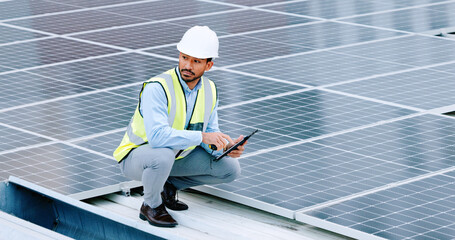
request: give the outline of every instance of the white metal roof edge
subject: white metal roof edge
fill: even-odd
[[[294,219],[294,211],[280,207],[247,197],[231,192],[226,191],[212,186],[204,185],[202,186],[192,187],[192,188],[200,191],[206,193],[242,204],[248,206],[258,209],[281,216],[292,219]]]
[[[47,240],[52,239],[67,240],[74,239],[59,233],[32,223],[2,211],[0,211],[0,239],[30,239]]]
[[[330,231],[344,235],[350,237],[361,240],[387,240],[384,238],[367,233],[351,228],[347,227],[334,223],[311,216],[304,214],[305,213],[296,212],[295,215],[296,220],[317,227]]]
[[[14,176],[10,176],[7,182],[11,182],[22,186],[47,196],[64,202],[75,207],[86,210],[93,213],[103,217],[123,224],[154,235],[160,237],[167,239],[185,239],[180,236],[165,231],[160,228],[144,224],[138,220],[133,220],[117,214],[91,205],[80,201],[73,198],[56,192],[19,178]]]

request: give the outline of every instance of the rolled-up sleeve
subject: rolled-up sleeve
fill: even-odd
[[[202,141],[202,135],[200,131],[180,130],[173,129],[168,122],[168,112],[167,99],[163,87],[158,83],[148,83],[144,89],[141,98],[140,110],[144,120],[144,124],[146,135],[150,145],[157,148],[185,149],[192,146],[199,145]]]

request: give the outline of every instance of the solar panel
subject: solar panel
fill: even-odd
[[[37,147],[33,147],[11,153],[7,153],[2,155],[0,175],[2,179],[6,179],[10,175],[20,176],[23,179],[54,190],[63,194],[68,195],[109,186],[118,183],[129,181],[120,174],[117,166],[112,164],[112,159],[96,155],[87,151],[69,146],[65,144],[56,143],[55,144]]]
[[[271,41],[277,43],[285,43],[289,45],[305,46],[314,49],[321,49],[332,48],[340,46],[354,44],[388,38],[391,38],[404,35],[404,33],[400,32],[384,30],[365,26],[356,26],[348,24],[335,22],[312,22],[308,24],[291,25],[283,28],[279,28],[272,30],[255,32],[246,34],[242,36]]]
[[[361,16],[353,18],[343,19],[343,21],[353,22],[355,23],[393,29],[411,32],[426,32],[432,30],[439,30],[443,28],[454,26],[455,22],[449,15],[442,12],[433,10],[430,8],[417,8],[413,9],[409,9],[398,11],[383,13],[374,14],[366,16]],[[420,19],[420,21],[414,21],[411,19]],[[394,19],[394,21],[389,21],[390,19]]]
[[[29,40],[30,39],[40,38],[48,36],[48,35],[32,32],[12,28],[3,26],[0,25],[0,45],[17,41]]]
[[[451,239],[455,233],[455,212],[453,208],[455,201],[454,195],[455,183],[453,176],[454,172],[452,171],[449,176],[441,174],[413,182],[356,198],[329,207],[307,212],[306,214],[355,229],[388,239]]]
[[[455,103],[455,82],[447,80],[453,79],[455,75],[442,72],[435,72],[430,68],[389,75],[372,79],[339,85],[330,88],[337,90],[383,100],[427,110],[445,106],[449,103]],[[446,69],[448,67],[443,65]]]
[[[0,2],[0,181],[14,175],[67,195],[91,197],[118,190],[130,180],[123,177],[111,155],[119,143],[136,105],[142,82],[177,65],[178,61],[176,45],[185,31],[192,25],[209,25],[220,37],[220,57],[207,75],[218,86],[220,128],[232,137],[247,134],[257,128],[261,130],[249,143],[241,160],[242,176],[233,183],[199,187],[203,191],[358,239],[451,239],[454,234],[454,171],[455,118],[440,113],[454,111],[455,42],[452,38],[432,36],[442,30],[449,32],[455,26],[451,14],[455,7],[455,0],[374,1],[370,0],[308,0],[296,1],[252,0],[131,1],[18,0]]]
[[[394,9],[393,5],[384,4],[383,2],[373,1],[362,1],[360,5],[358,1],[352,0],[309,0],[307,1],[301,1],[284,4],[274,6],[264,7],[267,9],[271,9],[271,10],[308,16],[330,19],[343,17],[352,15],[365,14],[373,12],[383,11],[387,10]]]
[[[296,56],[291,56],[276,60],[265,60],[259,63],[247,63],[240,66],[226,66],[238,71],[250,73],[259,73],[262,75],[278,79],[283,79],[284,75],[290,76],[285,78],[287,81],[315,86],[330,84],[366,78],[382,74],[400,71],[411,67],[402,64],[392,63],[385,61],[354,56],[347,54],[340,54],[331,50],[320,52],[313,52]],[[276,71],[275,68],[281,69],[281,71]]]
[[[16,69],[29,68],[50,64],[68,61],[113,53],[118,52],[118,50],[71,40],[60,38],[50,38],[52,39],[39,40],[31,42],[20,43],[2,46],[0,46],[0,61],[3,66]]]
[[[32,16],[35,15],[60,12],[74,10],[79,9],[79,7],[63,4],[41,0],[33,0],[35,1],[27,0],[18,0],[16,1],[5,1],[0,3],[2,7],[0,9],[0,20]]]
[[[341,53],[349,54],[360,57],[371,58],[384,61],[401,64],[404,64],[416,67],[422,67],[430,65],[454,61],[455,59],[455,51],[448,51],[448,49],[453,49],[455,46],[455,41],[435,37],[417,36],[405,36],[405,37],[356,46],[347,47],[340,49],[332,50]]]

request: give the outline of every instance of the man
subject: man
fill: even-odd
[[[173,227],[178,224],[167,211],[166,207],[173,210],[186,210],[188,206],[175,198],[177,190],[205,184],[217,184],[233,181],[240,173],[240,167],[237,159],[243,152],[245,143],[220,161],[213,161],[215,155],[220,155],[226,149],[242,139],[243,135],[234,141],[227,135],[220,132],[218,125],[218,117],[217,113],[218,103],[216,88],[213,82],[202,75],[214,65],[212,59],[218,57],[218,38],[215,32],[205,26],[196,26],[191,28],[186,32],[176,47],[180,51],[178,67],[152,78],[143,84],[138,105],[122,141],[114,153],[122,171],[125,176],[132,179],[142,181],[144,189],[144,202],[140,210],[139,217],[153,225],[163,227]],[[209,145],[216,146],[217,151],[212,150]]]

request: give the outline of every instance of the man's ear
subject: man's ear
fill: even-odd
[[[206,67],[205,71],[207,71],[211,69],[214,63],[215,62],[211,61],[206,63]]]

